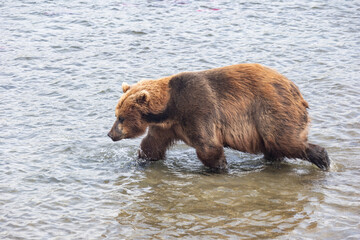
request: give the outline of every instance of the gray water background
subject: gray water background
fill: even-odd
[[[360,90],[359,85],[360,63],[360,1],[190,1],[11,1],[5,0],[0,3],[0,239],[290,239],[360,239]],[[312,122],[309,137],[310,141],[326,148],[332,161],[331,171],[324,172],[303,161],[289,160],[279,164],[267,164],[261,156],[226,150],[229,167],[228,173],[213,174],[201,165],[194,150],[181,143],[172,147],[164,161],[145,163],[137,161],[136,154],[141,138],[113,143],[106,135],[114,120],[114,108],[121,94],[122,81],[132,84],[142,79],[154,79],[184,71],[201,70],[245,62],[256,62],[272,67],[295,82],[310,105]]]

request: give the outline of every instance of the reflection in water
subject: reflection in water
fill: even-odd
[[[249,238],[272,238],[289,233],[312,214],[308,206],[310,202],[321,202],[324,197],[320,192],[314,194],[314,190],[326,175],[312,167],[307,168],[302,166],[298,169],[286,164],[282,164],[275,167],[267,164],[257,171],[238,172],[218,174],[206,173],[206,169],[190,172],[172,168],[172,159],[166,159],[171,163],[157,162],[144,169],[144,177],[125,186],[127,197],[132,202],[120,209],[116,219],[122,228],[130,230],[123,236],[130,237],[143,237],[151,235],[155,237],[178,237],[195,236],[210,237],[214,239],[234,237]],[[123,179],[119,179],[118,184],[123,185]],[[309,227],[315,227],[313,222]]]

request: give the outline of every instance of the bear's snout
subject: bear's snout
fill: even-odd
[[[117,134],[114,135],[111,130],[107,135],[109,136],[107,137],[110,137],[114,142],[117,141],[121,140],[123,138]]]
[[[110,132],[106,135],[109,137],[112,139],[113,139],[113,135],[112,137],[111,132]]]
[[[113,125],[111,129],[108,133],[107,135],[115,142],[116,141],[118,141],[124,138],[124,134],[122,130],[122,129],[119,128],[119,120],[116,120]]]

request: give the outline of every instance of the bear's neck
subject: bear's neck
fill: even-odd
[[[171,78],[172,77],[167,77],[156,80],[150,80],[151,82],[150,89],[149,89],[151,96],[151,100],[149,106],[149,112],[142,114],[143,119],[150,123],[161,123],[169,119],[169,113],[167,107],[169,100],[170,96],[169,91],[169,82]]]
[[[163,78],[156,80],[150,80],[153,81],[151,85],[151,99],[149,108],[150,108],[151,113],[155,114],[158,113],[163,112],[166,108],[170,97],[169,90],[169,82],[171,78],[172,77],[165,77],[167,78]]]

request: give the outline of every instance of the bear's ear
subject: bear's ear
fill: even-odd
[[[122,86],[123,93],[125,93],[130,89],[130,85],[124,82],[123,81]]]
[[[150,93],[146,90],[142,90],[137,94],[136,98],[136,102],[139,104],[142,104],[147,103],[150,99]]]

